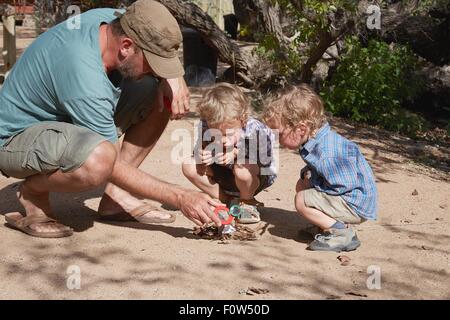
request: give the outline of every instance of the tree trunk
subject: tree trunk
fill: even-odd
[[[311,79],[313,74],[313,70],[316,65],[322,58],[329,48],[344,35],[349,32],[354,30],[355,23],[353,19],[345,16],[344,12],[342,15],[335,15],[329,17],[329,26],[336,26],[334,27],[329,27],[320,31],[319,36],[319,40],[317,46],[312,49],[306,62],[303,66],[300,73],[300,80],[307,83],[311,82]]]
[[[233,4],[236,12],[236,17],[241,25],[249,26],[254,33],[270,34],[277,40],[281,48],[285,47],[287,45],[287,41],[282,29],[280,18],[280,9],[278,4],[267,0],[233,0]]]
[[[392,28],[387,24],[385,24],[386,31],[383,35],[383,39],[388,42],[393,42],[410,45],[413,51],[422,57],[435,64],[441,66],[450,62],[450,21],[449,17],[442,21],[437,21],[431,17],[421,16],[408,16],[399,24]]]
[[[192,3],[176,0],[157,0],[168,8],[171,13],[177,20],[183,26],[195,29],[201,35],[205,42],[213,48],[217,50],[219,59],[224,62],[230,64],[234,69],[236,75],[248,86],[253,86],[254,83],[249,75],[248,64],[242,56],[239,49],[238,45],[228,38],[224,32],[216,25],[212,18],[196,5]]]
[[[417,99],[416,104],[422,108],[435,109],[446,109],[448,114],[450,114],[450,65],[441,67],[433,65],[430,63],[422,68],[418,73],[425,79],[425,90]],[[448,117],[446,121],[449,121]]]
[[[402,3],[398,3],[390,6],[386,9],[381,10],[382,25],[379,34],[384,41],[409,45],[414,52],[434,64],[441,66],[450,63],[450,0],[445,6],[433,7],[427,12],[418,14],[414,14],[414,10],[418,4],[418,0],[410,0],[408,5],[402,5]],[[363,15],[365,10],[370,3],[368,0],[360,1],[360,11]],[[364,29],[362,34],[370,36],[370,32]],[[365,23],[362,27],[365,28]]]

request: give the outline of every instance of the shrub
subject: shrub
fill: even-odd
[[[362,46],[356,38],[349,38],[346,43],[347,52],[342,58],[335,73],[330,80],[326,82],[321,93],[327,109],[336,115],[350,118],[354,120],[374,125],[380,125],[386,129],[400,132],[413,136],[416,132],[424,129],[425,122],[420,116],[411,113],[401,108],[402,104],[414,98],[419,92],[423,85],[421,80],[414,73],[418,63],[415,57],[407,47],[401,46],[390,46],[386,43],[375,40],[370,40],[367,47]]]

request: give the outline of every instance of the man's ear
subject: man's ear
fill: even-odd
[[[120,41],[120,52],[121,56],[125,58],[135,53],[134,43],[133,40],[127,37],[122,37]]]

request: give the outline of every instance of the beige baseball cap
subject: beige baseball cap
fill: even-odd
[[[153,70],[159,77],[168,79],[180,77],[184,75],[184,70],[177,53],[179,47],[182,41],[182,36],[180,28],[176,20],[166,7],[160,3],[152,0],[138,0],[129,6],[123,14],[116,11],[116,15],[120,17],[120,23],[125,32],[143,51],[148,63]]]

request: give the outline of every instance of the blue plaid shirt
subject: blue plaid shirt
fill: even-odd
[[[328,122],[318,131],[316,135],[308,140],[299,151],[301,156],[311,170],[311,184],[316,190],[332,195],[341,196],[348,205],[359,215],[365,219],[375,220],[377,217],[377,191],[373,173],[369,165],[357,146],[354,142],[348,140],[330,129]]]

